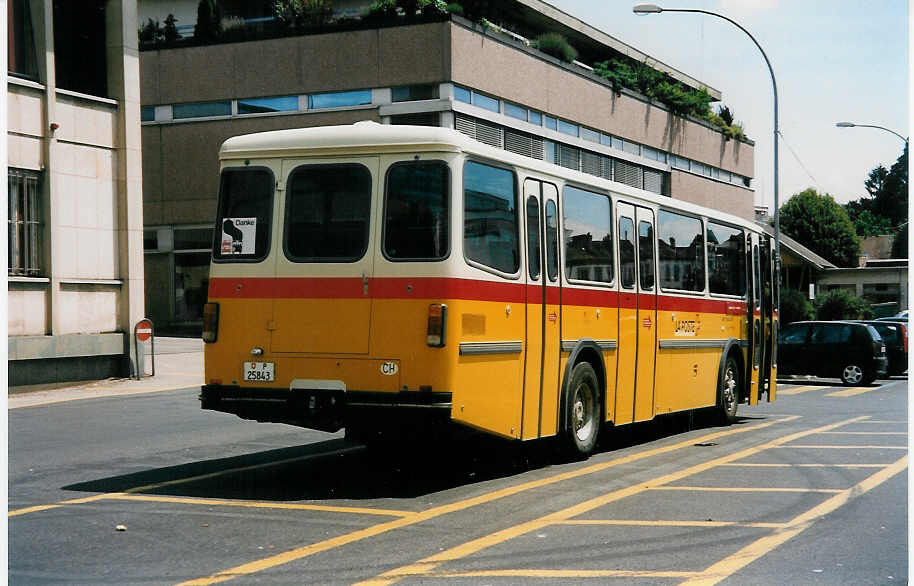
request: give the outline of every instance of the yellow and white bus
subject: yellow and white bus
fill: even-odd
[[[723,417],[734,419],[738,403],[775,399],[777,288],[772,275],[774,242],[750,221],[481,144],[452,129],[357,123],[352,125],[266,132],[230,138],[220,147],[221,179],[208,296],[204,312],[205,370],[201,407],[259,420],[359,435],[388,426],[447,420],[520,441],[560,436],[570,449],[589,455],[604,424],[623,425],[675,412],[718,406]]]

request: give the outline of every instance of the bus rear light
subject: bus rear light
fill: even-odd
[[[204,303],[203,314],[202,338],[205,343],[214,343],[217,339],[218,334],[219,312],[219,307],[218,303],[210,302]]]
[[[427,344],[431,347],[442,347],[445,345],[446,325],[447,306],[443,304],[431,304],[428,311],[427,332]]]
[[[908,338],[907,327],[903,324],[899,324],[904,343],[904,350],[906,354],[908,351]]]

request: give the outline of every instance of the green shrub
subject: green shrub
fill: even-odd
[[[571,63],[577,58],[578,52],[570,45],[565,37],[557,33],[551,32],[540,35],[536,40],[531,43],[531,46],[566,63]]]
[[[781,324],[784,325],[797,321],[809,320],[815,318],[815,309],[802,292],[794,289],[785,289],[781,289],[780,308],[779,316]]]
[[[446,9],[448,13],[453,14],[460,16],[464,16],[464,9],[462,5],[455,2],[446,4]]]
[[[332,0],[274,0],[273,10],[277,20],[285,27],[289,29],[295,28],[318,27],[325,25],[331,22],[333,18],[333,7]]]
[[[217,0],[200,0],[197,7],[197,20],[194,30],[194,38],[200,41],[212,41],[218,39],[221,35],[222,31],[221,26],[221,10],[218,4]]]
[[[837,289],[818,296],[815,301],[816,315],[817,320],[831,320],[860,319],[864,317],[867,312],[871,312],[869,304],[866,300],[858,298],[845,289]]]
[[[165,43],[171,43],[178,40],[180,36],[177,30],[176,24],[177,20],[173,14],[169,13],[164,22],[163,34]]]

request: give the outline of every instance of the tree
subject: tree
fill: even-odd
[[[844,207],[839,204],[828,194],[819,194],[814,188],[809,188],[793,196],[780,208],[780,226],[783,232],[796,240],[814,252],[839,266],[850,267],[857,265],[860,248],[860,241],[857,236],[853,225]]]
[[[222,31],[221,23],[222,19],[221,10],[218,4],[217,0],[200,0],[197,9],[197,21],[194,28],[194,38],[200,41],[212,41],[218,39]]]
[[[906,222],[895,236],[892,246],[891,257],[895,259],[905,259],[909,258],[908,253],[908,225]]]
[[[891,233],[893,229],[906,221],[908,213],[908,149],[906,145],[901,155],[889,170],[880,165],[870,172],[864,184],[867,195],[856,201],[849,202],[845,207],[856,227],[858,235],[865,236]]]
[[[795,289],[782,288],[781,293],[779,315],[782,324],[788,324],[793,322],[813,319],[815,315],[815,311],[813,306],[802,292]]]
[[[836,289],[817,297],[815,302],[816,310],[816,316],[818,320],[830,320],[865,319],[872,316],[868,302],[853,295],[845,289]]]

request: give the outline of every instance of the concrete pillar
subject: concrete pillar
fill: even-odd
[[[125,352],[130,358],[131,374],[135,374],[138,368],[133,339],[133,326],[145,316],[143,249],[143,220],[139,56],[137,32],[137,0],[106,0],[106,42],[107,78],[109,97],[118,101],[116,160],[117,173],[116,178],[118,226],[119,277],[123,281],[118,319],[118,329],[125,332]]]

